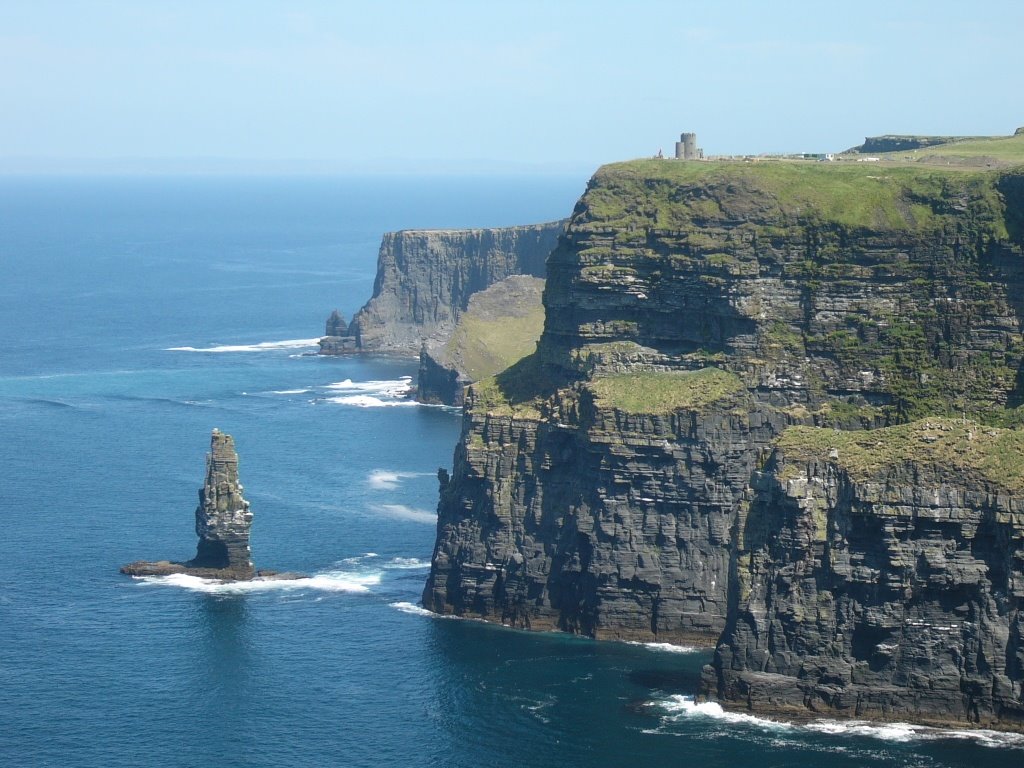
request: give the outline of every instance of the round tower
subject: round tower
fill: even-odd
[[[696,133],[689,132],[681,134],[681,142],[683,145],[683,158],[687,160],[694,160],[698,159],[697,141],[697,137]]]

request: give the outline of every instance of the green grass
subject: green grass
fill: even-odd
[[[929,162],[944,159],[983,159],[1006,165],[1024,165],[1024,134],[1006,137],[977,138],[897,153],[887,153],[882,157]]]
[[[499,373],[470,385],[470,396],[474,410],[492,414],[531,419],[541,419],[543,402],[557,389],[558,383],[544,367],[535,353],[526,357]]]
[[[942,467],[953,473],[978,476],[1011,492],[1024,491],[1024,431],[989,427],[958,419],[931,417],[907,424],[866,431],[846,431],[808,427],[791,427],[785,431],[777,443],[790,463],[809,460],[830,460],[845,469],[855,481],[864,481],[883,474],[888,467],[914,462]]]
[[[949,209],[949,200],[966,200],[992,236],[1006,237],[1002,199],[996,189],[999,173],[985,170],[952,170],[934,166],[841,162],[768,161],[756,162],[730,161],[683,162],[647,159],[607,165],[597,171],[584,197],[586,217],[575,220],[574,227],[639,231],[650,228],[688,231],[708,221],[744,222],[771,227],[804,221],[830,223],[852,228],[869,228],[882,231],[939,229],[955,216]]]
[[[733,374],[714,367],[709,367],[697,371],[689,372],[644,372],[606,375],[594,379],[587,385],[599,406],[610,407],[629,413],[667,413],[680,409],[701,410],[744,388],[741,380]]]
[[[533,352],[543,330],[544,310],[542,302],[544,280],[518,274],[501,281],[474,295],[470,300],[467,310],[463,312],[443,352],[443,358],[475,381],[493,376]]]
[[[463,314],[445,349],[447,358],[461,360],[461,368],[472,380],[477,381],[492,376],[533,352],[543,329],[544,321],[544,310],[542,305],[536,305],[523,315],[492,318],[485,318]]]

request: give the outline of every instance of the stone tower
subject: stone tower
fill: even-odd
[[[697,137],[696,133],[688,132],[681,133],[680,141],[675,143],[675,155],[676,159],[691,160],[701,159],[702,154],[697,145]]]

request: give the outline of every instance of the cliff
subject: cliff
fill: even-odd
[[[340,336],[327,335],[321,345],[321,354],[338,354],[357,350],[417,354],[424,342],[441,345],[447,341],[474,294],[512,275],[544,276],[546,259],[565,227],[565,221],[501,228],[456,230],[410,230],[384,234],[380,248],[377,272],[372,296]]]
[[[464,387],[469,383],[493,376],[534,351],[543,328],[544,315],[542,302],[543,280],[525,275],[512,275],[471,296],[466,310],[461,313],[449,339],[443,344],[424,344],[420,353],[420,365],[417,383],[417,401],[462,406]]]
[[[820,712],[875,719],[912,720],[935,724],[966,722],[1024,731],[1024,703],[1021,693],[1024,654],[1024,432],[983,427],[968,421],[933,418],[865,433],[803,428],[787,431],[764,470],[753,474],[754,501],[740,512],[737,526],[735,608],[704,682],[705,693],[761,711]]]
[[[741,587],[815,569],[824,583],[842,579],[837,559],[804,554],[800,536],[784,534],[793,450],[808,434],[873,435],[928,417],[966,417],[999,435],[1016,436],[1022,413],[1024,172],[893,163],[685,162],[650,160],[605,166],[591,180],[548,264],[544,332],[535,355],[470,388],[453,473],[442,481],[437,541],[423,602],[431,610],[604,637],[722,642],[704,691],[728,704],[770,711],[779,706],[811,707],[810,698],[745,695],[753,674],[774,674],[791,686],[811,674],[797,660],[837,655],[850,624],[809,634],[807,604],[792,614],[783,585],[766,596]],[[952,705],[948,686],[926,703],[903,672],[869,679],[870,689],[901,688],[889,710],[924,719],[947,703],[953,718],[1011,727],[1020,696],[1018,596],[1008,590],[1010,565],[1000,570],[972,533],[1020,503],[1021,491],[949,474],[936,486],[954,496],[963,526],[947,528],[949,562],[990,572],[966,608],[951,593],[914,591],[922,577],[907,575],[900,600],[929,603],[907,617],[961,626],[954,612],[985,608],[989,630],[963,634],[954,655],[966,674],[959,684],[999,688],[988,704]],[[929,472],[943,465],[931,455],[910,452],[879,496],[856,496],[852,485],[836,485],[833,516],[813,531],[845,526],[843,500],[895,505],[907,520],[926,519],[933,507]],[[894,536],[911,543],[896,563],[928,549],[934,529],[904,523]],[[856,685],[865,641],[858,640],[842,680],[822,673],[822,685]],[[763,661],[783,642],[776,623],[788,620],[793,637],[789,656],[766,669]],[[816,699],[817,709],[872,715],[885,707],[848,707],[848,697]],[[1016,564],[1020,546],[1013,523],[992,533]],[[855,610],[886,612],[886,593],[866,591]],[[968,663],[980,636],[1002,665]],[[741,615],[756,617],[756,632],[742,635]],[[762,541],[746,532],[764,528],[777,534]],[[918,649],[913,638],[902,652],[909,659]],[[807,521],[788,524],[806,537]],[[958,565],[941,578],[961,579]]]

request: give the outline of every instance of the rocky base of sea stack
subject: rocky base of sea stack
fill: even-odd
[[[147,561],[137,561],[121,567],[120,572],[124,574],[137,577],[150,576],[165,576],[177,574],[183,574],[206,579],[213,579],[225,582],[263,580],[293,580],[307,578],[305,574],[262,569],[194,567],[186,563],[166,561],[151,562]]]

